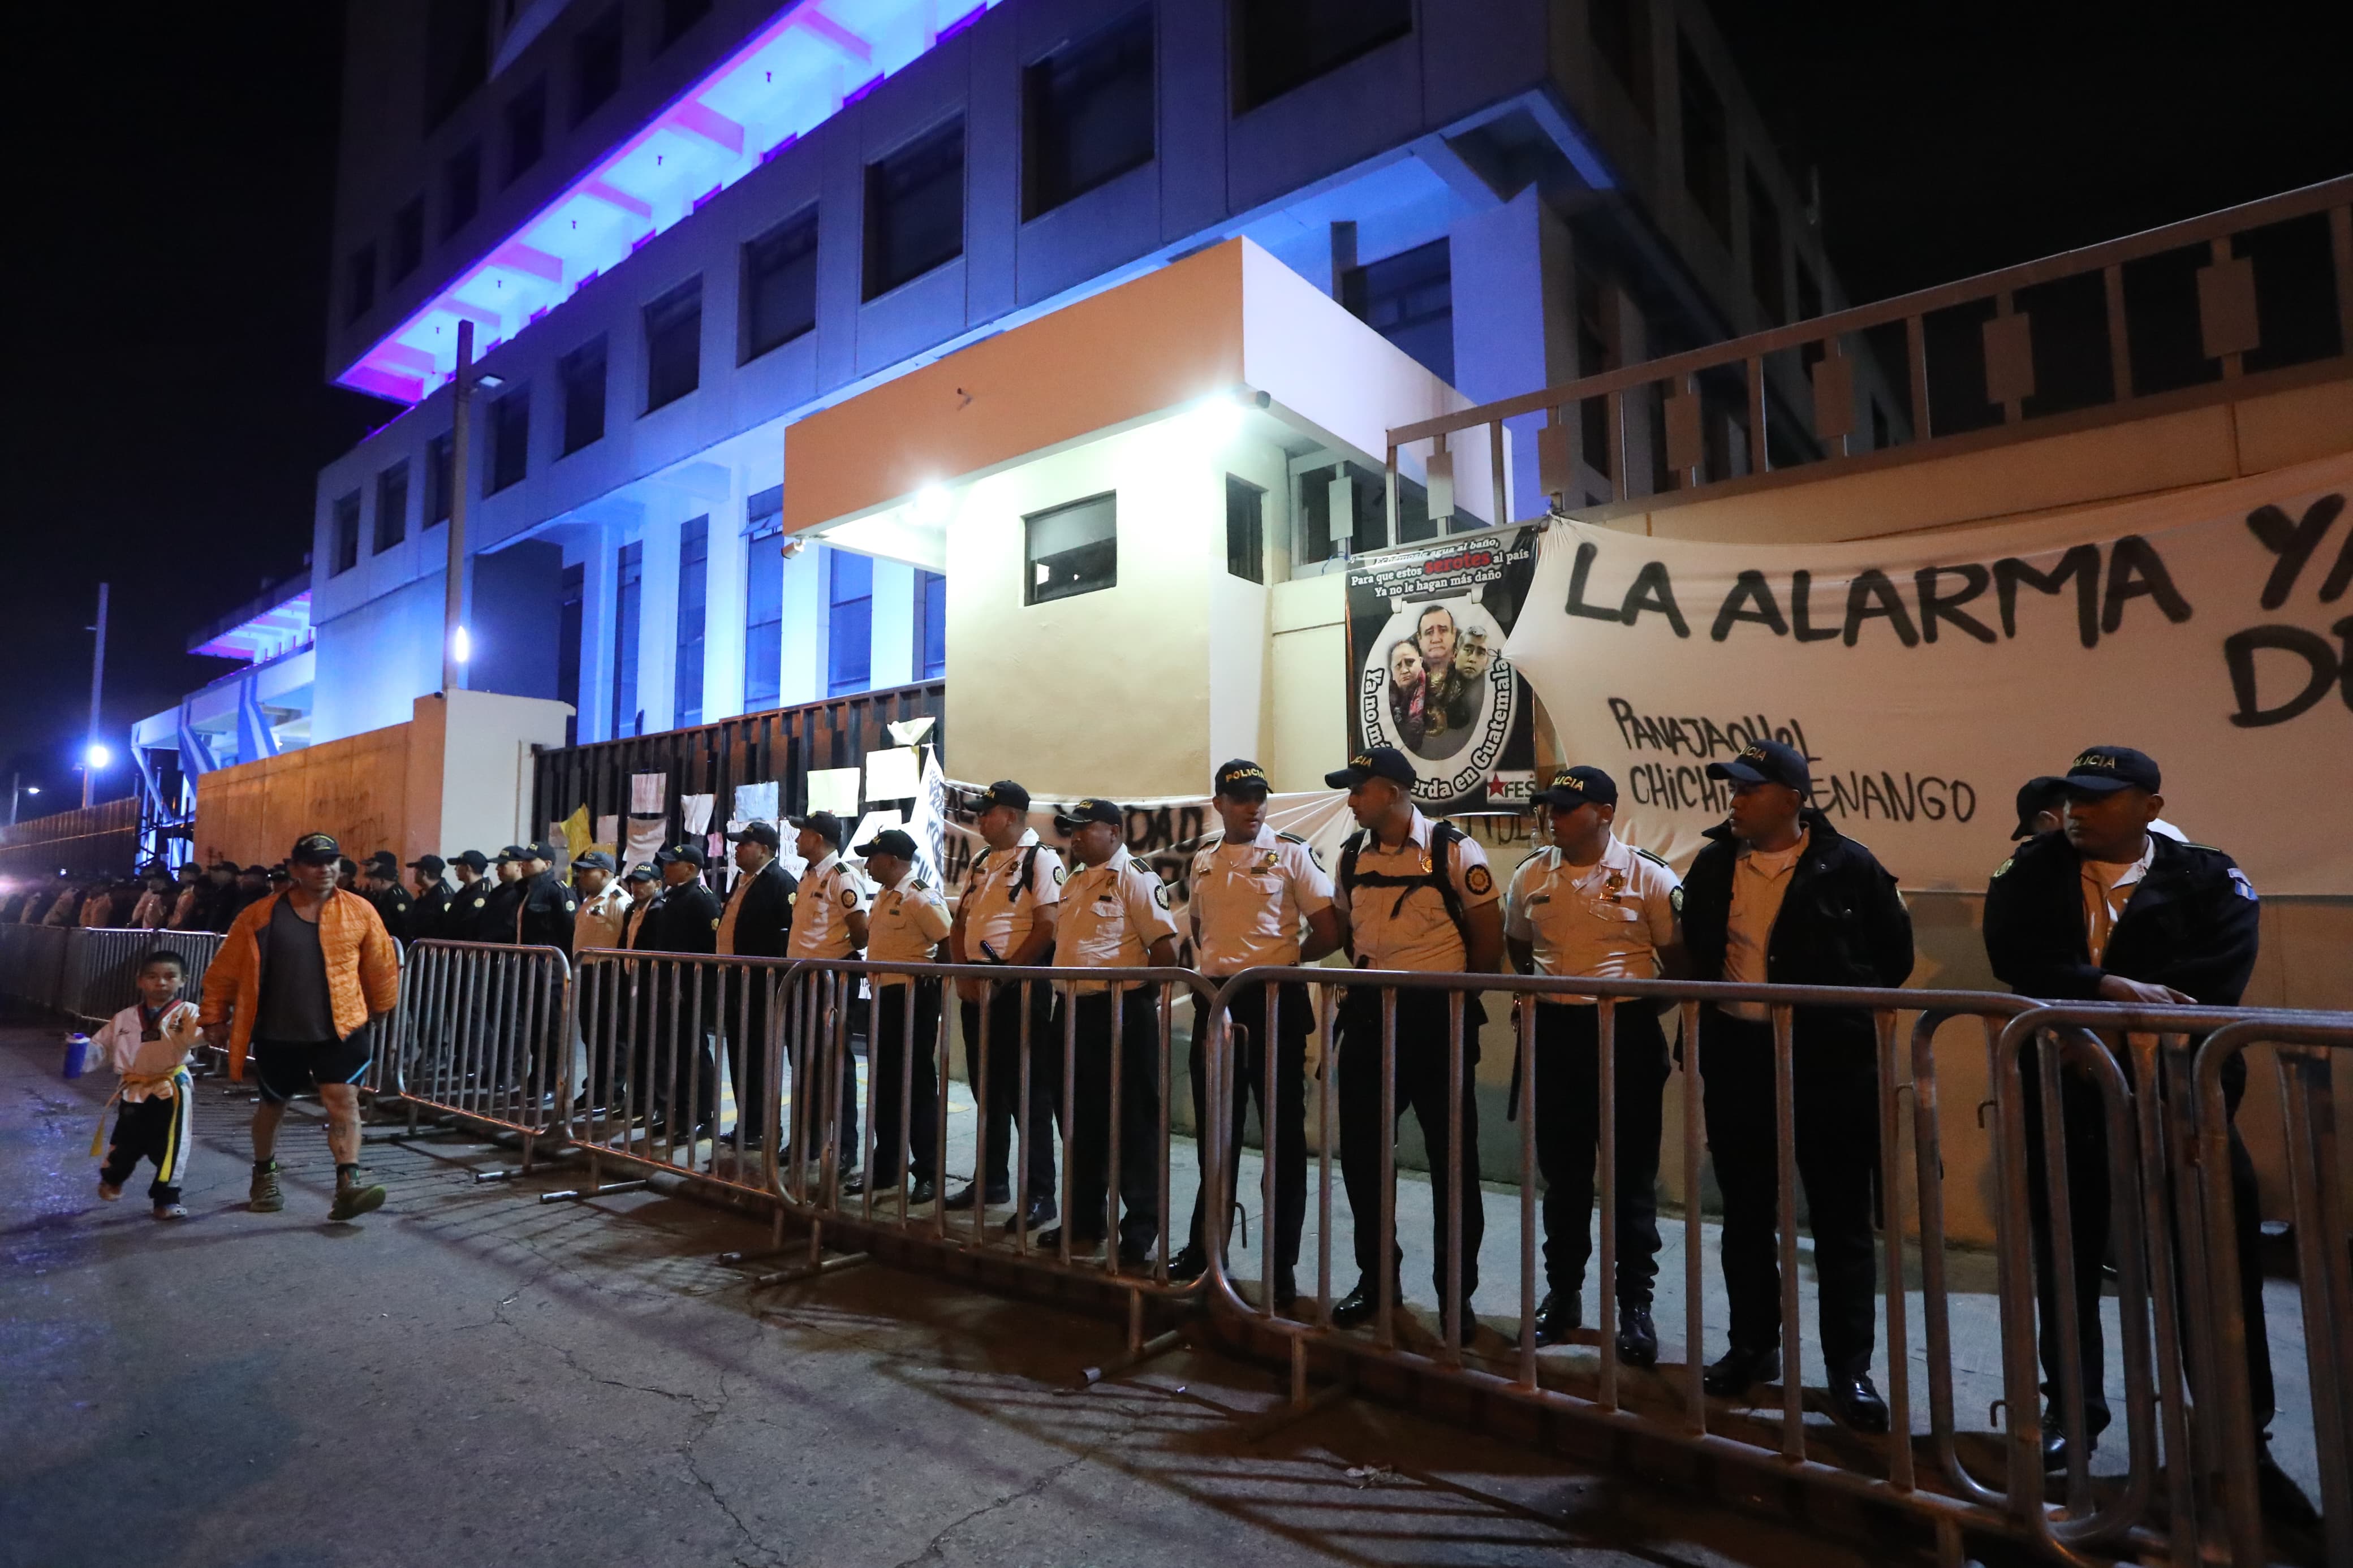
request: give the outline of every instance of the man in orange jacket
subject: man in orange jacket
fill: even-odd
[[[239,912],[206,974],[200,1022],[208,1033],[227,1023],[231,1079],[240,1080],[248,1053],[255,1062],[261,1097],[252,1125],[254,1159],[248,1206],[259,1213],[283,1208],[273,1143],[288,1100],[315,1086],[326,1110],[337,1175],[331,1220],[348,1221],[382,1205],[385,1189],[360,1184],[358,1085],[371,1066],[375,1021],[394,1010],[399,992],[399,952],[367,899],[335,886],[341,848],[331,836],[315,832],[298,838],[289,860],[291,882],[283,891],[269,893]]]

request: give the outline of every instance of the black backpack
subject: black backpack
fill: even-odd
[[[1358,860],[1368,833],[1361,828],[1347,838],[1339,857],[1337,887],[1353,908],[1353,889],[1359,884],[1370,888],[1395,888],[1399,890],[1390,916],[1395,919],[1414,889],[1428,887],[1437,891],[1468,952],[1472,945],[1464,909],[1449,874],[1455,845],[1467,839],[1467,835],[1451,822],[1441,820],[1432,823],[1428,868],[1410,875],[1358,871]]]

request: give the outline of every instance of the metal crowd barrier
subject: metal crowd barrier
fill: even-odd
[[[56,1010],[64,986],[69,946],[79,934],[79,928],[12,924],[0,926],[0,993],[43,1009]]]
[[[463,1123],[512,1131],[522,1137],[523,1169],[529,1170],[539,1140],[565,1137],[575,1082],[572,1029],[573,971],[564,952],[555,948],[502,946],[428,940],[410,944],[404,953],[400,999],[370,1079],[382,1094],[395,1095],[412,1108],[441,1112]]]
[[[0,992],[90,1025],[100,1024],[137,1000],[135,984],[139,960],[159,948],[179,953],[187,966],[183,994],[191,1001],[200,999],[204,974],[223,939],[216,933],[127,928],[48,927],[0,924]]]

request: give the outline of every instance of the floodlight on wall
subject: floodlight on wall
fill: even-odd
[[[474,377],[474,384],[480,389],[493,391],[504,386],[504,378],[493,373],[478,373]]]
[[[85,757],[87,763],[90,768],[102,770],[110,765],[112,760],[111,749],[101,743],[92,742],[87,748]]]
[[[1221,450],[1241,429],[1244,409],[1230,397],[1220,395],[1206,401],[1184,416],[1189,433],[1207,451]]]
[[[931,484],[920,489],[913,499],[913,510],[914,521],[923,525],[934,527],[944,525],[949,517],[953,505],[952,497],[944,485]]]

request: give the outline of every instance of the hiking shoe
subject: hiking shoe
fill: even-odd
[[[109,1183],[101,1179],[98,1187],[98,1194],[102,1201],[111,1202],[119,1201],[124,1193],[121,1185]]]
[[[355,1183],[339,1187],[330,1211],[330,1220],[333,1222],[347,1222],[381,1207],[386,1195],[384,1186],[374,1184],[363,1186]]]
[[[253,1173],[249,1186],[248,1207],[251,1212],[270,1213],[282,1210],[284,1203],[277,1169],[274,1165],[270,1170]]]
[[[173,1221],[186,1219],[188,1212],[184,1205],[178,1203],[156,1204],[153,1209],[153,1217],[159,1221]]]

